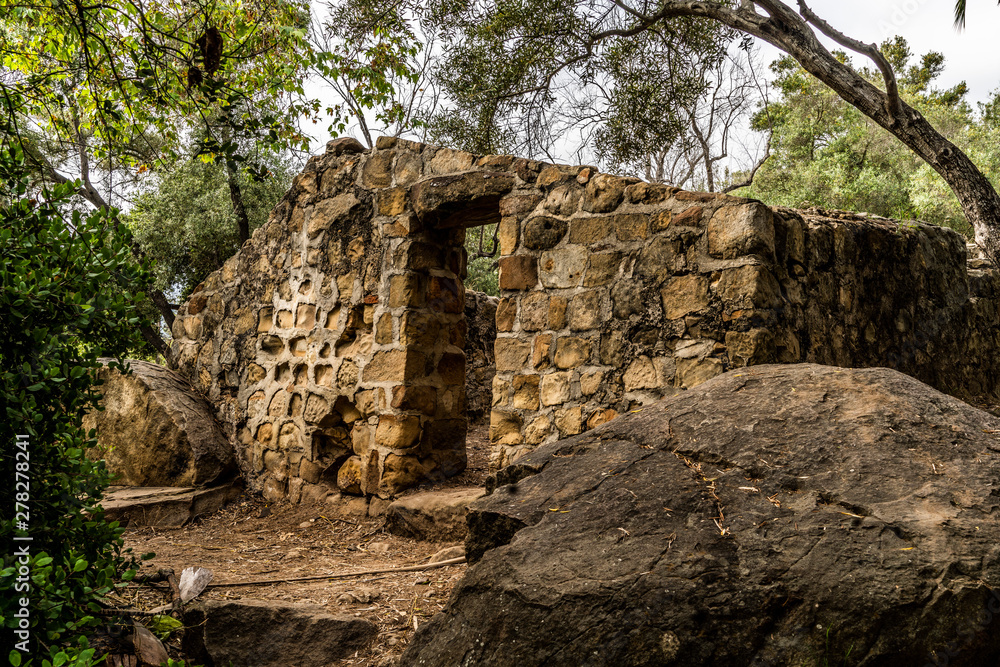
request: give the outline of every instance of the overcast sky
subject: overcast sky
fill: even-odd
[[[845,34],[868,43],[878,43],[897,34],[907,39],[914,54],[919,56],[929,51],[942,52],[946,59],[946,69],[938,81],[941,88],[951,87],[964,79],[970,87],[969,98],[973,102],[983,100],[1000,85],[1000,8],[993,0],[970,0],[967,4],[967,26],[963,32],[956,31],[953,24],[954,0],[812,0],[809,5],[815,13]],[[770,62],[778,56],[777,50],[766,44],[765,62]],[[855,55],[853,60],[861,66],[863,57]]]

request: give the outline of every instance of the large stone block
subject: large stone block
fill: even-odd
[[[361,374],[365,382],[382,382],[386,381],[403,382],[424,377],[426,370],[426,359],[424,355],[414,350],[407,349],[376,352]]]
[[[148,362],[131,360],[132,374],[125,375],[106,366],[98,371],[98,377],[105,383],[101,385],[103,411],[92,411],[84,417],[84,429],[97,429],[98,447],[87,452],[91,458],[104,458],[111,472],[119,476],[115,483],[132,486],[202,486],[226,480],[236,473],[235,459],[230,443],[215,421],[211,405],[193,390],[181,376],[166,368]]]
[[[692,313],[696,313],[708,307],[709,303],[709,282],[705,277],[695,274],[679,276],[670,279],[661,291],[661,296],[664,318],[671,321]]]
[[[540,277],[543,287],[550,288],[566,288],[575,287],[579,285],[587,264],[588,256],[587,250],[578,246],[570,246],[546,251],[542,253],[539,268]]]
[[[501,258],[499,262],[499,289],[518,290],[525,290],[534,288],[537,284],[538,278],[537,260],[531,255],[517,255],[515,256]]]
[[[707,231],[709,252],[713,256],[731,259],[746,255],[759,255],[769,260],[774,260],[775,242],[774,222],[771,209],[759,201],[735,206],[724,206],[718,209],[709,222]]]

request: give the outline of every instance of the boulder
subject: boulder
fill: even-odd
[[[464,539],[466,535],[466,514],[468,505],[484,494],[480,487],[435,491],[418,492],[395,501],[389,505],[386,515],[386,529],[392,534],[424,540],[451,541]]]
[[[318,605],[242,599],[238,600],[207,600],[193,604],[184,612],[184,622],[187,629],[184,639],[184,651],[200,664],[210,667],[277,667],[325,665],[354,653],[369,643],[377,633],[377,627],[369,621],[350,615],[331,615]]]
[[[149,362],[130,360],[132,374],[125,375],[107,366],[99,371],[104,410],[90,412],[84,419],[84,428],[97,430],[98,447],[88,451],[88,456],[104,459],[109,469],[118,476],[114,483],[127,486],[174,487],[203,486],[230,479],[237,471],[232,447],[215,420],[211,406],[180,375],[169,369]]]
[[[765,365],[731,371],[681,394],[623,416],[589,432],[538,448],[495,476],[487,486],[492,492],[470,506],[467,554],[473,565],[455,588],[445,610],[419,629],[401,660],[403,665],[778,665],[836,664],[893,666],[998,664],[1000,652],[1000,419],[892,370],[853,370],[813,365]]]

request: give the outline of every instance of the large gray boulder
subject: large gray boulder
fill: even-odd
[[[474,564],[454,590],[445,610],[419,629],[403,657],[402,665],[631,665],[907,665],[996,665],[1000,659],[1000,419],[888,369],[853,370],[811,365],[753,367],[737,370],[584,434],[539,448],[496,476],[491,494],[471,504],[466,552]]]
[[[203,486],[231,479],[237,471],[232,447],[214,419],[211,405],[179,375],[170,369],[149,362],[130,360],[131,374],[125,375],[107,366],[99,371],[99,377],[104,383],[98,389],[103,395],[104,411],[93,411],[84,418],[85,429],[96,428],[99,446],[87,453],[94,458],[104,458],[109,469],[119,477],[113,483],[126,486],[173,487]]]

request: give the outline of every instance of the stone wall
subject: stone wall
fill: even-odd
[[[480,357],[466,368],[466,342],[484,337],[478,324],[470,336],[465,314],[465,228],[498,222],[501,272],[490,418],[495,466],[505,465],[540,443],[580,432],[735,367],[755,363],[811,361],[849,366],[891,365],[956,395],[997,394],[997,279],[991,271],[967,269],[962,237],[941,228],[869,218],[840,219],[820,211],[772,210],[757,201],[685,191],[597,173],[593,168],[557,166],[508,156],[485,156],[384,138],[372,152],[349,140],[332,141],[325,155],[313,158],[264,227],[181,307],[174,327],[176,364],[215,404],[239,451],[249,483],[269,497],[320,498],[332,491],[388,497],[421,480],[454,475],[464,467],[467,420],[466,372],[485,367]]]

